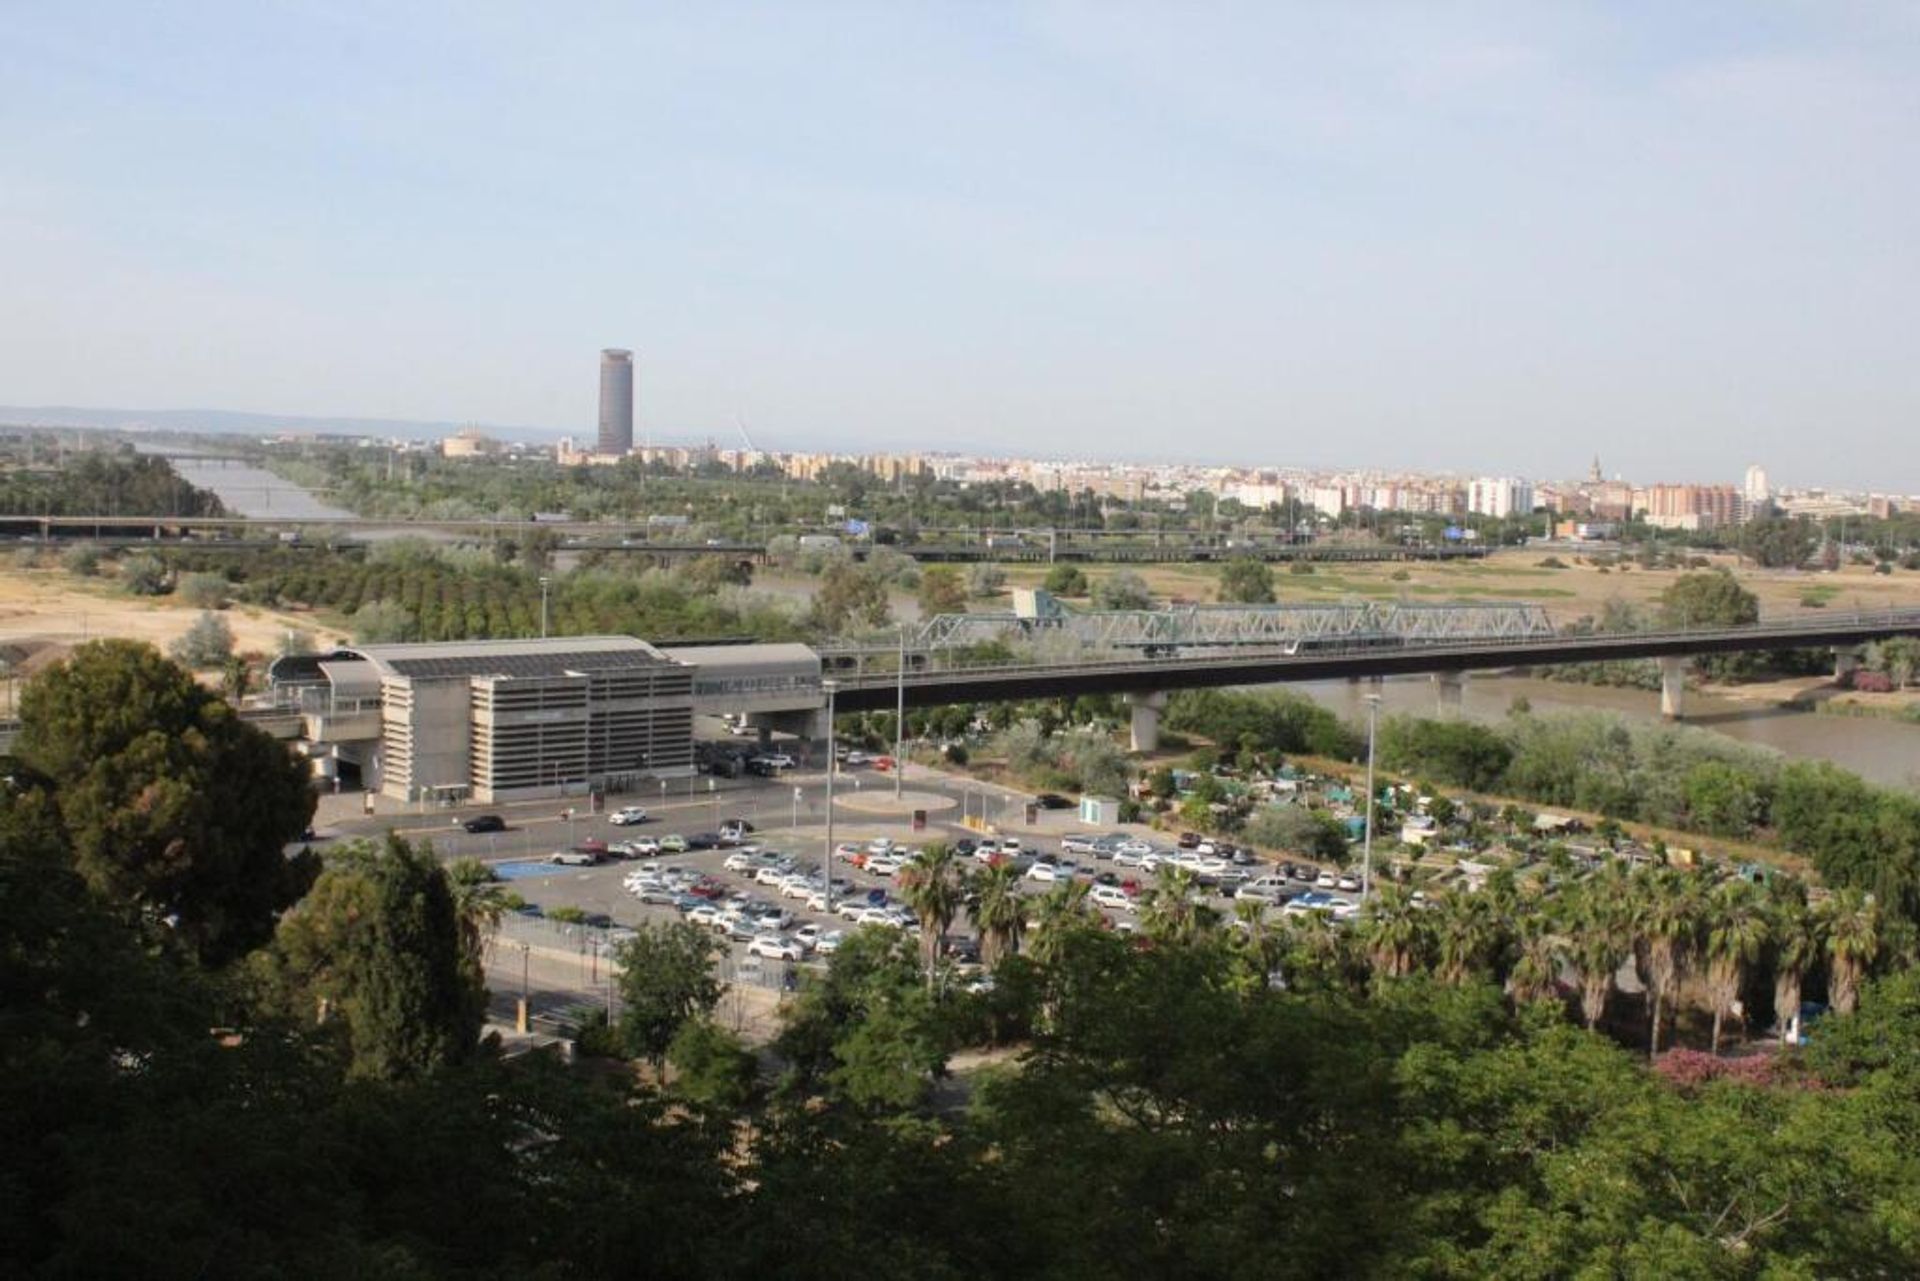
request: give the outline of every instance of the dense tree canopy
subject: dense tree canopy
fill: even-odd
[[[303,894],[316,871],[310,860],[287,857],[283,850],[307,827],[315,803],[299,763],[280,743],[242,720],[230,705],[144,643],[111,640],[90,642],[28,684],[22,695],[18,755],[51,782],[53,803],[73,848],[79,872],[97,892],[133,911],[210,963],[228,960],[266,941],[278,913]]]

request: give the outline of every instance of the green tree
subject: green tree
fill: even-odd
[[[1265,561],[1250,557],[1236,557],[1223,564],[1220,573],[1219,598],[1222,602],[1256,604],[1272,603],[1275,599],[1273,570]]]
[[[708,1016],[693,1017],[681,1025],[668,1047],[666,1059],[673,1071],[673,1092],[695,1104],[723,1113],[735,1111],[744,1106],[753,1094],[757,1073],[756,1059],[737,1036],[717,1024]]]
[[[1120,570],[1095,582],[1091,590],[1091,602],[1096,609],[1113,611],[1128,610],[1148,610],[1154,607],[1154,598],[1144,578],[1132,570]]]
[[[203,612],[171,646],[170,653],[175,660],[192,669],[203,670],[224,666],[234,655],[234,640],[232,630],[226,619],[214,612]]]
[[[1457,889],[1438,898],[1432,910],[1431,931],[1436,961],[1435,974],[1443,983],[1460,984],[1482,974],[1489,968],[1502,940],[1502,926],[1494,913],[1489,896]]]
[[[269,940],[277,916],[300,897],[318,872],[315,859],[284,854],[310,821],[315,801],[299,762],[271,737],[241,720],[232,707],[144,643],[113,640],[90,642],[30,682],[22,694],[18,755],[52,781],[57,809],[80,871],[97,893],[125,906],[207,964],[222,964]]]
[[[304,1006],[342,1030],[353,1075],[392,1081],[422,1077],[472,1056],[484,1016],[485,992],[482,979],[469,961],[453,888],[428,846],[416,847],[391,832],[382,847],[344,847],[336,851],[311,892],[281,921],[271,950],[261,964],[262,978],[277,1000],[295,1011]]]
[[[1670,583],[1660,596],[1661,620],[1665,626],[1673,628],[1736,627],[1758,622],[1759,616],[1759,599],[1724,568],[1683,574]]]
[[[958,569],[952,566],[934,565],[922,570],[917,595],[918,604],[922,614],[930,616],[966,612],[968,596],[967,586]]]
[[[1058,597],[1084,597],[1089,589],[1088,577],[1079,566],[1069,563],[1059,563],[1050,568],[1043,584],[1046,591]]]
[[[419,629],[412,613],[398,601],[376,600],[363,605],[353,613],[349,623],[357,643],[373,644],[417,639]]]
[[[885,580],[852,561],[838,561],[827,567],[814,591],[811,615],[814,625],[829,636],[841,633],[854,624],[870,627],[881,627],[888,621],[890,610]]]
[[[723,991],[712,967],[717,948],[711,935],[691,923],[675,921],[640,925],[635,936],[619,944],[614,953],[621,1010],[618,1030],[628,1053],[648,1058],[657,1069],[662,1066],[677,1033],[691,1020],[710,1016]]]

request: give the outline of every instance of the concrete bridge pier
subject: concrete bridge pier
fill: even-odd
[[[1131,748],[1134,752],[1149,752],[1157,750],[1161,715],[1167,705],[1167,693],[1158,691],[1145,693],[1129,693],[1126,698],[1130,708],[1130,726]]]
[[[1861,654],[1857,649],[1846,647],[1837,647],[1833,649],[1834,663],[1834,684],[1846,684],[1860,666]]]
[[[1464,671],[1437,671],[1431,674],[1436,693],[1438,712],[1443,716],[1458,714],[1462,706],[1467,675]]]
[[[1687,660],[1684,656],[1665,656],[1658,659],[1661,677],[1661,694],[1660,711],[1664,719],[1677,721],[1684,718],[1684,682]]]

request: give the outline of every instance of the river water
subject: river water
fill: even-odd
[[[1686,723],[1750,744],[1772,748],[1790,757],[1831,761],[1876,783],[1920,790],[1920,724],[1791,710],[1688,692],[1685,701]],[[1649,691],[1548,681],[1534,677],[1472,674],[1466,678],[1459,714],[1484,723],[1504,719],[1516,698],[1524,697],[1534,712],[1609,711],[1642,721],[1659,718],[1659,694]],[[1388,678],[1380,686],[1383,714],[1438,715],[1438,688],[1429,676]],[[1354,723],[1364,724],[1369,685],[1364,682],[1322,681],[1290,686]]]
[[[169,459],[175,471],[194,486],[214,492],[230,512],[239,516],[297,520],[301,519],[350,517],[352,513],[325,503],[310,492],[267,471],[253,466],[176,456]]]

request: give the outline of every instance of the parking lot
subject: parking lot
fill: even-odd
[[[513,931],[548,940],[545,951],[578,959],[554,968],[547,1005],[603,990],[600,957],[622,927],[684,918],[710,926],[727,946],[722,968],[732,980],[778,990],[789,982],[789,967],[816,962],[858,924],[915,929],[900,897],[898,875],[904,859],[933,841],[958,846],[969,870],[1003,858],[1022,868],[1022,892],[1037,897],[1069,878],[1091,882],[1090,903],[1117,929],[1133,928],[1136,895],[1154,881],[1158,864],[1176,862],[1199,880],[1194,893],[1225,916],[1233,915],[1236,891],[1260,895],[1273,911],[1325,910],[1339,918],[1350,913],[1352,884],[1287,876],[1276,865],[1190,838],[1180,850],[1173,835],[1136,825],[1087,830],[1072,809],[1039,810],[1028,823],[1028,794],[935,771],[915,768],[894,801],[895,780],[871,769],[847,769],[837,777],[832,840],[835,889],[830,911],[818,876],[829,849],[824,772],[787,771],[774,778],[701,776],[610,798],[597,813],[581,801],[447,809],[348,819],[320,830],[321,837],[375,835],[390,828],[413,840],[427,839],[443,858],[476,857],[493,866],[512,892],[526,902]],[[505,830],[473,833],[464,824],[484,814],[501,817]],[[577,865],[552,861],[584,847],[609,853]],[[964,911],[951,928],[956,941],[973,933]],[[713,839],[734,822],[750,829],[723,843]],[[639,822],[612,821],[629,807],[645,811]],[[679,850],[674,837],[709,847]]]

